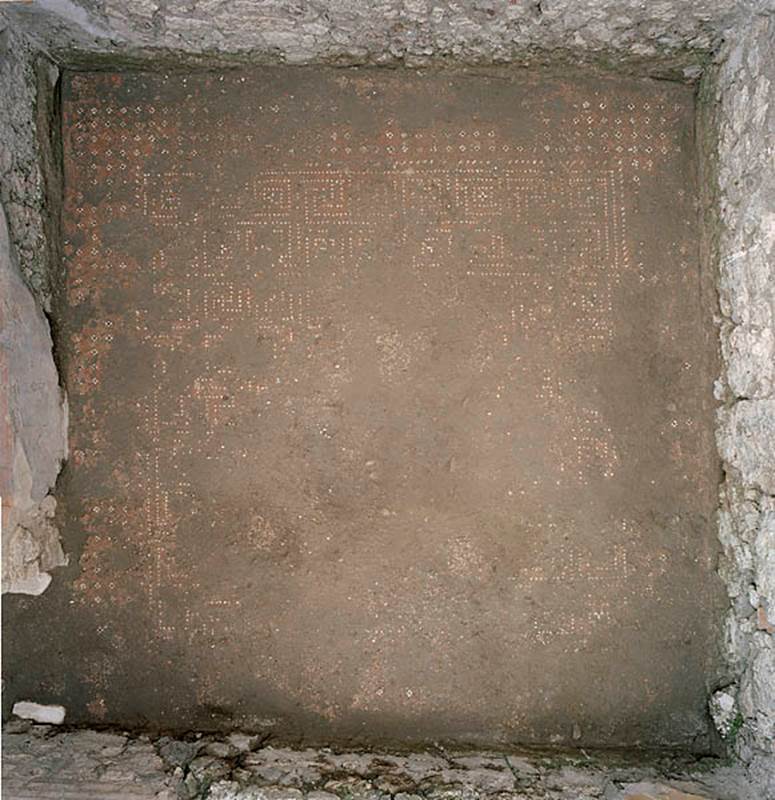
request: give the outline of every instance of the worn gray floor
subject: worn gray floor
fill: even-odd
[[[237,733],[227,737],[151,738],[88,730],[61,732],[51,727],[14,722],[3,731],[3,800],[228,800],[485,800],[761,800],[766,800],[741,769],[710,759],[692,762],[664,758],[652,763],[579,752],[572,756],[521,755],[498,752],[462,752],[440,748],[412,753],[295,749],[260,744],[259,738]]]
[[[71,413],[70,459],[57,495],[71,566],[40,599],[13,598],[6,603],[8,689],[12,697],[64,704],[73,722],[159,728],[244,728],[339,742],[435,740],[706,747],[707,700],[722,591],[714,573],[717,471],[712,432],[713,333],[698,252],[691,89],[676,84],[510,72],[489,75],[287,68],[200,74],[71,74],[64,83],[65,275],[55,315]]]

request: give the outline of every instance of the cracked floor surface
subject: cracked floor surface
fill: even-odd
[[[440,748],[410,753],[382,751],[349,751],[271,746],[260,737],[237,733],[226,736],[152,737],[88,730],[61,730],[54,727],[15,721],[6,725],[3,735],[3,800],[289,800],[585,800],[760,800],[756,790],[748,783],[742,769],[711,759],[692,761],[666,758],[637,762],[609,754],[605,756],[581,751],[572,756],[456,751]]]

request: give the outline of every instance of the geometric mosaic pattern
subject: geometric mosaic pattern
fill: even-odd
[[[69,658],[68,713],[85,720],[161,726],[244,726],[313,736],[410,739],[424,737],[591,744],[686,743],[702,734],[713,615],[716,469],[712,438],[713,335],[698,250],[689,89],[671,84],[519,74],[484,75],[307,69],[165,75],[89,73],[69,75],[65,91],[65,275],[58,313],[71,409],[71,458],[63,493],[63,522],[77,556],[62,603],[63,628],[90,632]]]

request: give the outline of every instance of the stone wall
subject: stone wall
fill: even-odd
[[[139,0],[130,4],[119,0],[43,0],[29,7],[20,4],[13,11],[49,51],[72,56],[74,50],[140,56],[144,53],[215,57],[240,54],[255,62],[259,60],[297,64],[318,62],[423,64],[434,58],[463,63],[498,63],[541,59],[579,61],[614,65],[639,64],[642,70],[696,77],[709,54],[742,11],[761,0],[679,0],[649,3],[633,0],[382,0],[365,4],[359,0],[271,0],[262,3],[224,2],[217,0]]]
[[[42,55],[28,39],[16,29],[0,9],[0,85],[3,99],[0,105],[0,201],[4,207],[20,270],[26,282],[47,307],[50,299],[50,273],[44,214],[46,194],[36,120],[38,80],[45,77],[36,67],[36,62]],[[45,71],[46,59],[40,61],[41,71]]]
[[[66,564],[53,518],[56,502],[51,493],[67,451],[67,408],[52,355],[52,338],[42,308],[49,304],[51,271],[47,213],[47,192],[43,172],[45,147],[40,146],[36,116],[41,109],[37,102],[39,82],[54,81],[57,71],[43,61],[36,67],[36,51],[0,17],[0,160],[0,385],[5,390],[0,396],[0,452],[4,453],[0,471],[0,493],[3,497],[2,570],[3,591],[39,594],[50,584],[50,569]]]
[[[721,347],[726,369],[715,389],[720,402],[717,437],[724,466],[718,531],[725,551],[720,570],[728,588],[731,602],[724,636],[730,668],[730,685],[719,689],[711,704],[716,724],[744,760],[761,765],[775,753],[775,510],[775,152],[772,145],[775,126],[775,17],[771,14],[754,16],[719,54],[718,65],[707,74],[703,88],[707,162],[712,165],[709,188],[712,213],[710,250],[718,265]]]

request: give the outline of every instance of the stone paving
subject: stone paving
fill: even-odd
[[[710,758],[693,762],[667,758],[635,761],[622,756],[591,754],[581,750],[573,755],[451,751],[440,747],[410,753],[294,748],[268,744],[259,737],[238,733],[220,737],[201,736],[179,739],[87,730],[64,730],[15,720],[5,727],[3,738],[3,797],[7,800],[166,800],[462,800],[732,800],[765,800],[746,779],[742,769]]]

